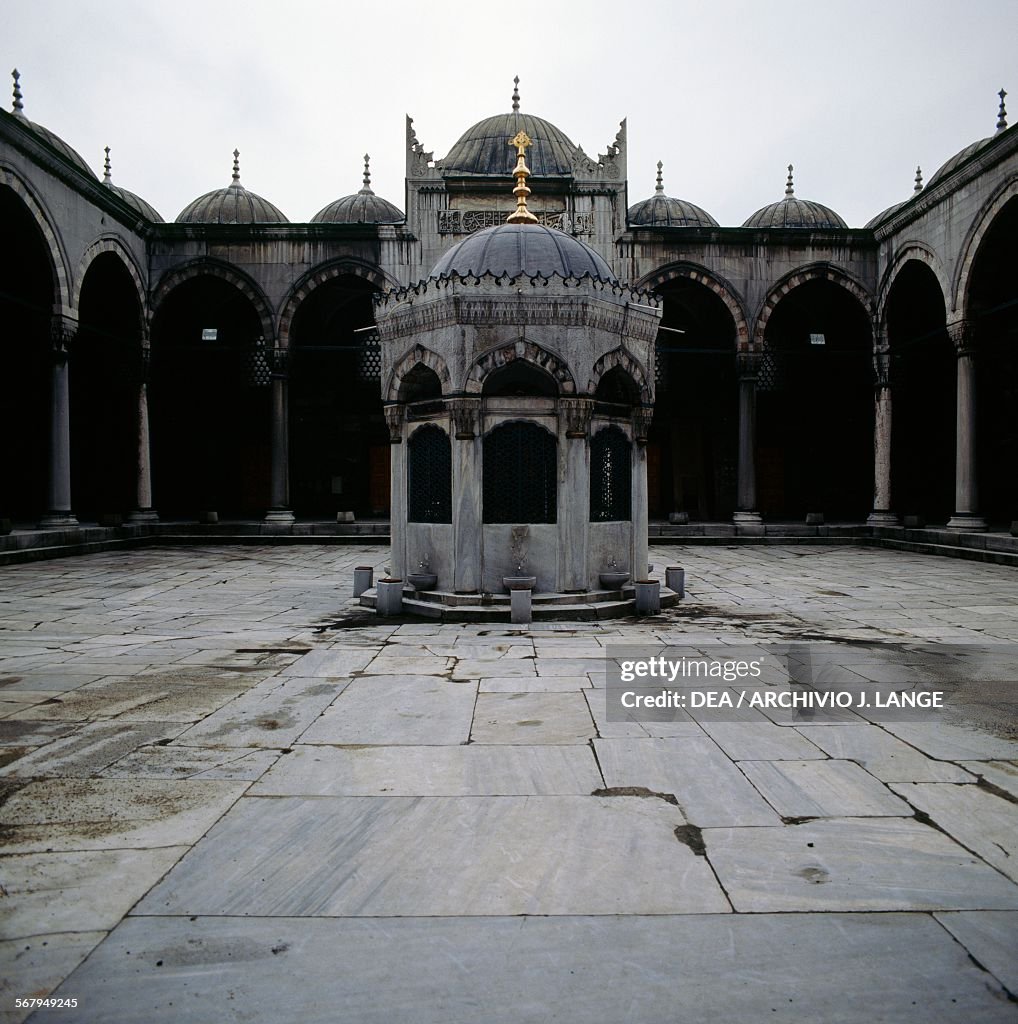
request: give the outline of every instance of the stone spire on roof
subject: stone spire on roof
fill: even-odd
[[[998,121],[996,125],[996,131],[999,132],[1006,130],[1007,126],[1007,115],[1004,101],[1007,94],[1003,87],[998,94],[1000,98],[1000,102],[998,114]]]
[[[788,164],[788,173],[785,191],[785,196],[789,198],[794,196],[793,173],[793,164]]]
[[[370,158],[369,154],[364,154],[363,188],[357,194],[374,195],[373,191],[370,187],[370,173],[369,166]]]
[[[917,193],[923,190],[923,177],[921,167],[917,165],[915,177],[914,192]]]
[[[105,146],[104,151],[105,155],[103,184],[110,185],[112,184],[110,154],[111,150],[109,146]]]
[[[520,79],[517,75],[514,79],[514,89],[512,99],[512,110],[517,113],[520,111],[520,96],[518,88]]]
[[[16,68],[12,70],[13,86],[13,98],[12,113],[17,116],[24,116],[23,111],[23,103],[22,94],[19,83],[20,79],[20,73]]]
[[[656,180],[655,193],[663,195],[664,193],[662,168],[663,170],[663,165],[662,161],[658,161],[657,166],[657,176]]]
[[[231,187],[236,187],[241,188],[239,161],[239,149],[234,149],[233,154],[234,158]]]

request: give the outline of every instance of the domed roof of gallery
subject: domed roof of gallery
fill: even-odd
[[[688,201],[667,196],[664,191],[662,170],[664,164],[659,161],[657,165],[657,181],[654,195],[631,206],[628,211],[627,218],[630,225],[636,227],[719,227],[718,222],[703,209]]]
[[[66,161],[90,178],[96,179],[96,174],[78,152],[52,131],[39,124],[28,119],[24,112],[23,94],[20,88],[20,72],[15,68],[12,73],[13,81],[13,101],[11,114],[23,125],[28,128]]]
[[[510,176],[515,163],[515,157],[509,143],[522,129],[534,142],[527,158],[531,173],[537,177],[571,176],[580,149],[558,127],[535,115],[521,112],[517,77],[510,112],[491,116],[476,123],[461,136],[442,160],[436,161],[435,166],[447,177],[476,175],[493,176]]]
[[[102,185],[133,209],[144,219],[153,223],[162,223],[163,219],[153,206],[136,194],[113,183],[111,174],[110,147],[105,147],[104,176],[102,180]]]
[[[428,276],[435,278],[456,275],[461,277],[491,274],[495,276],[588,277],[615,284],[618,280],[605,260],[593,249],[574,237],[561,231],[538,224],[522,223],[506,223],[478,231],[450,248],[440,259]]]
[[[744,223],[742,227],[757,228],[802,229],[816,230],[847,229],[847,224],[836,212],[821,203],[797,198],[794,193],[793,176],[793,166],[789,165],[784,198],[758,210]]]
[[[376,195],[370,187],[370,157],[365,153],[364,162],[363,187],[356,193],[336,200],[326,206],[312,217],[311,223],[362,224],[392,224],[404,222],[404,213],[397,207],[383,198]]]
[[[973,157],[999,134],[1007,129],[1007,116],[1005,104],[1006,91],[1002,88],[997,94],[1000,100],[995,135],[978,140],[969,144],[942,164],[929,180],[927,187],[935,185]]]
[[[239,150],[234,150],[233,180],[230,185],[207,193],[197,198],[187,205],[176,218],[176,223],[208,224],[288,223],[286,216],[270,202],[257,194],[248,190],[240,183]]]
[[[923,190],[923,183],[921,167],[917,166],[915,174],[915,183],[913,189],[913,195],[909,199],[898,202],[885,209],[869,220],[863,227],[867,229],[871,229],[903,207]]]

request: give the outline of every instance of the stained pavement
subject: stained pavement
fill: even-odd
[[[653,547],[654,562],[686,566],[688,599],[654,619],[522,627],[382,621],[348,601],[354,564],[385,565],[385,548],[208,546],[101,554],[0,569],[0,830],[0,1010],[8,1021],[26,1020],[16,996],[77,998],[77,1009],[40,1009],[32,1019],[95,1022],[278,1021],[1003,1021],[1018,1018],[1018,822],[1018,732],[1007,717],[875,721],[851,714],[829,721],[781,722],[757,715],[616,722],[606,713],[605,658],[608,646],[885,643],[998,644],[1018,641],[1018,574],[1008,567],[851,547]]]

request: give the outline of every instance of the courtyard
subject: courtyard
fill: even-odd
[[[687,598],[659,616],[594,623],[456,624],[378,618],[350,599],[354,565],[387,566],[387,546],[162,546],[0,568],[0,967],[2,1020],[106,1022],[370,1022],[1003,1021],[1018,1017],[1018,729],[1006,707],[975,721],[957,712],[884,722],[850,712],[827,719],[781,719],[760,713],[620,721],[606,712],[607,649],[762,647],[800,641],[840,652],[881,644],[997,647],[1018,642],[1018,572],[1005,566],[851,546],[652,546],[656,577],[670,564],[686,567]],[[17,1009],[16,999],[51,997],[77,1005]]]

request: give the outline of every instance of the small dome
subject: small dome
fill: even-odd
[[[369,156],[365,153],[363,187],[358,193],[337,199],[312,216],[311,223],[372,224],[387,224],[400,223],[405,219],[403,213],[393,204],[375,194],[370,187]]]
[[[111,174],[110,147],[105,148],[104,176],[102,183],[105,187],[138,213],[144,219],[153,223],[162,223],[163,219],[157,211],[150,204],[134,193],[113,184]]]
[[[30,121],[23,112],[23,98],[20,86],[20,74],[16,68],[12,71],[13,83],[13,99],[12,115],[17,118],[20,123],[29,128],[46,144],[55,151],[65,160],[87,176],[94,179],[96,175],[83,158],[69,145],[52,131],[37,123]]]
[[[498,276],[554,276],[580,278],[586,276],[615,284],[617,279],[606,262],[595,250],[568,234],[542,225],[506,223],[478,231],[452,247],[442,256],[431,272],[430,277],[435,278],[453,275],[464,276],[481,276],[488,273]]]
[[[792,176],[793,166],[789,165],[784,199],[771,204],[755,212],[742,226],[750,228],[771,228],[825,230],[830,229],[847,229],[847,224],[837,213],[820,203],[795,198]]]
[[[199,197],[186,206],[176,218],[176,223],[220,224],[288,223],[286,216],[269,201],[243,187],[240,181],[239,166],[239,150],[234,150],[233,181],[229,186],[209,192]]]
[[[865,229],[872,229],[879,223],[890,216],[906,204],[907,200],[894,204],[881,212],[867,222],[864,226]]]
[[[976,154],[981,148],[989,142],[992,138],[986,138],[972,143],[949,159],[932,175],[927,184],[927,188],[932,186],[950,174]]]
[[[644,227],[719,227],[718,222],[701,208],[690,202],[673,198],[665,195],[662,176],[662,163],[658,162],[657,183],[654,196],[635,204],[629,208],[627,216],[630,225]]]

